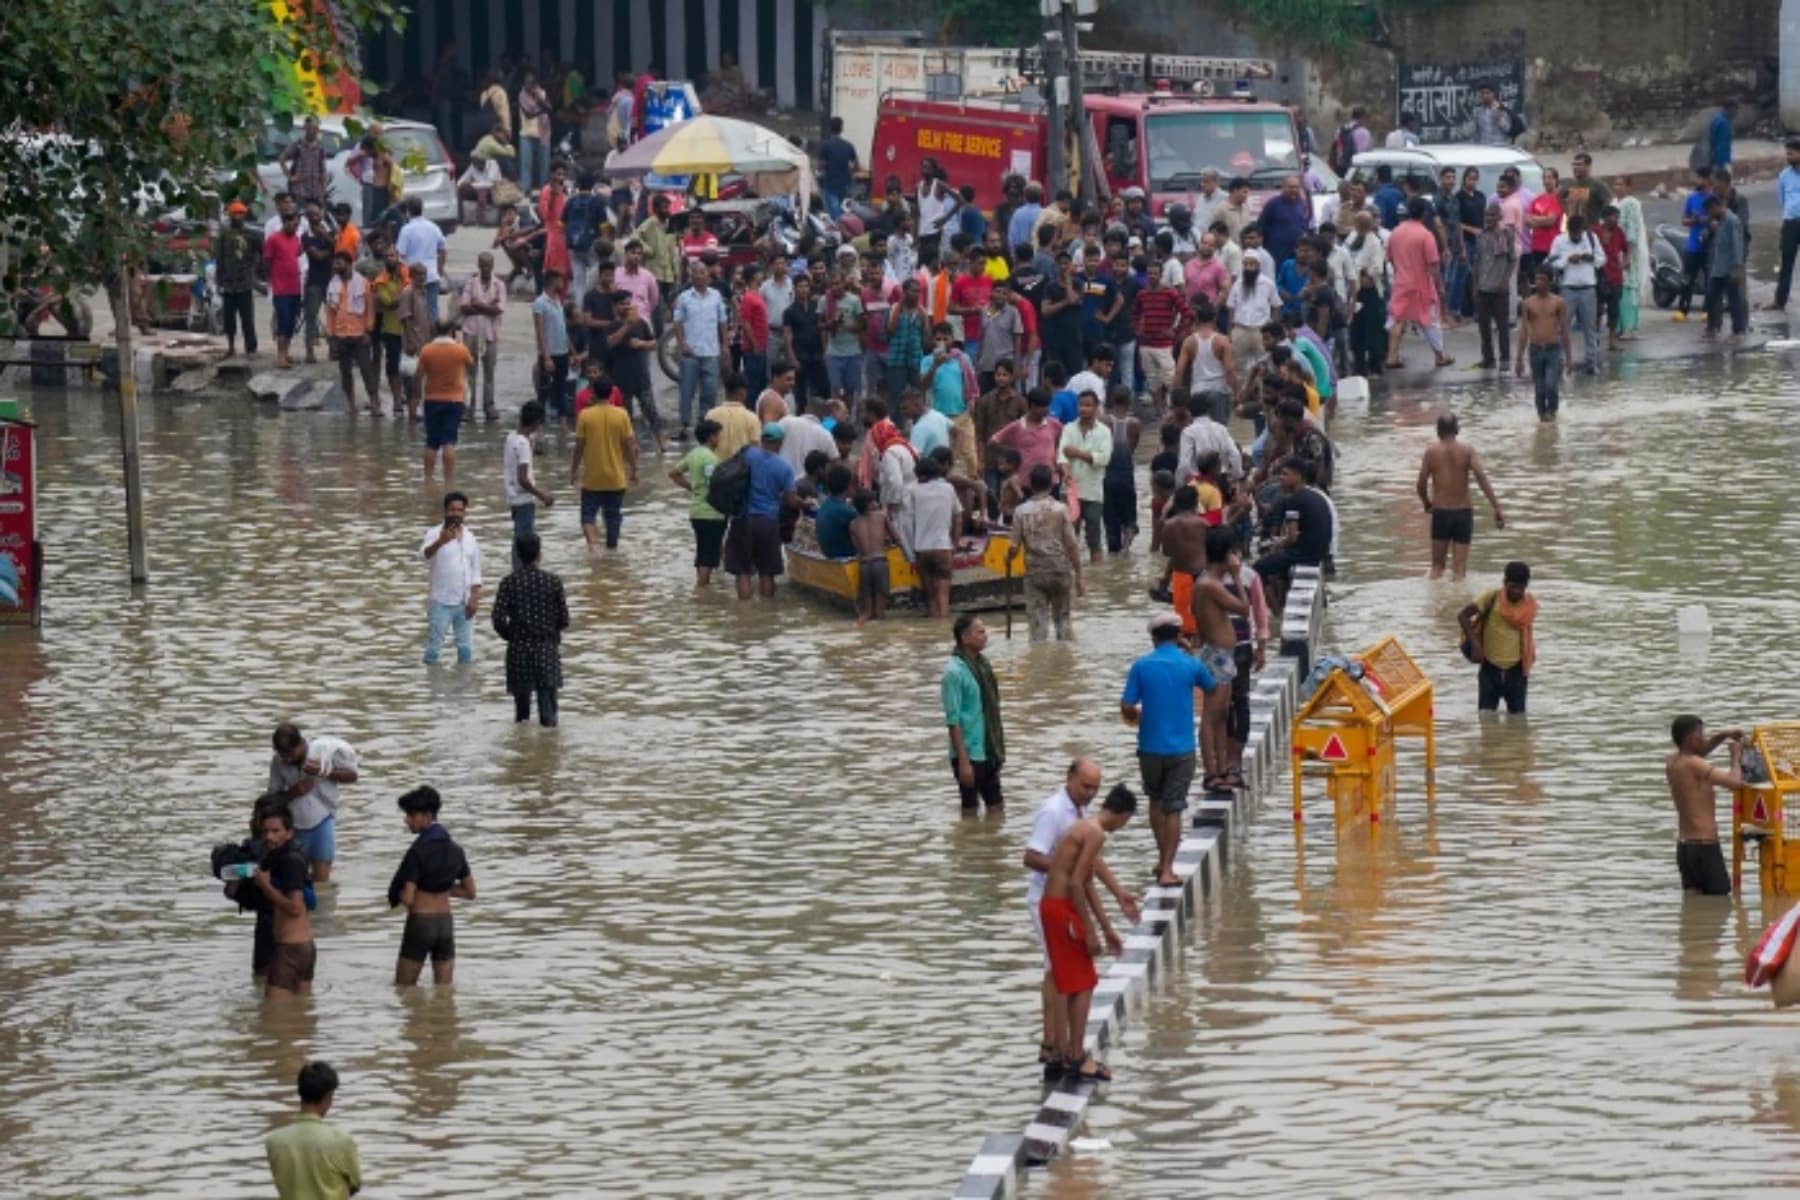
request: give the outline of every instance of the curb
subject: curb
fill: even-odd
[[[1180,953],[1179,935],[1196,916],[1204,900],[1214,896],[1228,863],[1232,828],[1254,814],[1287,762],[1286,751],[1299,699],[1299,686],[1310,668],[1311,650],[1320,637],[1325,601],[1323,584],[1317,568],[1297,568],[1279,624],[1281,653],[1252,680],[1251,729],[1245,748],[1245,787],[1233,793],[1231,800],[1202,800],[1195,808],[1191,827],[1177,851],[1174,869],[1184,882],[1178,887],[1148,887],[1140,921],[1123,935],[1124,953],[1107,967],[1093,993],[1086,1047],[1091,1052],[1119,1039],[1129,1003],[1146,995],[1152,980],[1173,973]],[[1061,1083],[1050,1089],[1022,1134],[989,1134],[953,1194],[954,1200],[999,1200],[1014,1189],[1028,1167],[1045,1165],[1067,1145],[1101,1085],[1090,1082]]]

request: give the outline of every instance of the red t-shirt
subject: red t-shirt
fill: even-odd
[[[299,237],[279,231],[264,236],[263,251],[272,296],[299,296],[303,291],[299,262],[301,250]]]
[[[739,321],[744,330],[744,339],[751,353],[762,354],[768,339],[769,320],[766,304],[757,290],[752,289],[743,293],[739,301]]]
[[[1617,287],[1622,287],[1624,280],[1624,262],[1628,249],[1628,243],[1622,227],[1602,224],[1592,230],[1605,255],[1605,261],[1602,267],[1602,275],[1608,284]]]
[[[1529,243],[1533,254],[1548,255],[1561,229],[1562,223],[1560,219],[1542,227],[1529,227]],[[1554,216],[1560,218],[1563,214],[1560,200],[1554,193],[1542,193],[1532,199],[1527,211],[1528,217]]]
[[[577,393],[575,401],[575,413],[577,417],[588,407],[594,403],[594,395],[591,386],[584,385]],[[615,387],[611,391],[607,402],[614,407],[624,407],[624,400],[621,392]]]
[[[860,294],[865,313],[865,342],[867,349],[885,359],[888,350],[887,321],[890,308],[899,304],[901,299],[901,288],[891,282],[875,287],[861,287]]]
[[[1034,305],[1030,299],[1018,293],[1014,293],[1016,301],[1014,307],[1020,318],[1024,335],[1021,341],[1024,353],[1030,353],[1038,346],[1039,336],[1039,316]]]
[[[1147,288],[1138,292],[1133,301],[1134,330],[1142,347],[1168,349],[1173,347],[1175,331],[1186,309],[1186,305],[1180,291],[1165,287],[1153,290]]]
[[[951,291],[951,304],[956,307],[971,306],[975,311],[962,315],[964,341],[976,341],[981,337],[982,329],[981,310],[985,308],[992,291],[994,281],[985,275],[970,275],[964,274],[954,280]]]

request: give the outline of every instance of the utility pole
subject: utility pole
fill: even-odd
[[[1044,92],[1048,118],[1048,149],[1045,176],[1046,205],[1066,185],[1067,175],[1065,106],[1067,95],[1067,83],[1064,73],[1063,38],[1059,28],[1047,27],[1043,36]],[[1061,0],[1044,0],[1047,17],[1052,15],[1049,7],[1053,4],[1060,6]]]
[[[1069,83],[1068,106],[1081,164],[1077,195],[1084,205],[1093,203],[1097,197],[1093,181],[1098,164],[1093,158],[1095,143],[1091,123],[1086,115],[1079,57],[1078,11],[1090,15],[1097,7],[1096,0],[1062,0],[1061,21]]]
[[[133,586],[148,582],[143,503],[139,451],[139,428],[129,293],[131,269],[129,262],[120,264],[110,295],[114,318],[119,377],[119,403],[130,573]]]

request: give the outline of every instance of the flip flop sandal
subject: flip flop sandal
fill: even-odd
[[[1041,1042],[1038,1063],[1047,1064],[1060,1061],[1055,1048],[1051,1043]]]
[[[1090,1056],[1080,1063],[1064,1062],[1064,1078],[1088,1082],[1109,1082],[1113,1079],[1110,1070]],[[1089,1066],[1093,1067],[1092,1071],[1086,1070]]]

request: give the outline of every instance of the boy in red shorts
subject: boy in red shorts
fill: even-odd
[[[1084,1051],[1085,1032],[1093,990],[1098,980],[1093,957],[1102,952],[1101,939],[1092,930],[1106,928],[1099,918],[1099,901],[1094,885],[1095,868],[1108,835],[1124,826],[1136,808],[1136,796],[1123,784],[1113,787],[1097,814],[1077,822],[1057,845],[1050,864],[1039,912],[1055,989],[1067,1005],[1067,1020],[1053,1023],[1067,1032],[1067,1041],[1061,1048],[1064,1080],[1110,1081],[1108,1069]],[[1108,933],[1106,950],[1116,955],[1122,950],[1116,937]]]

